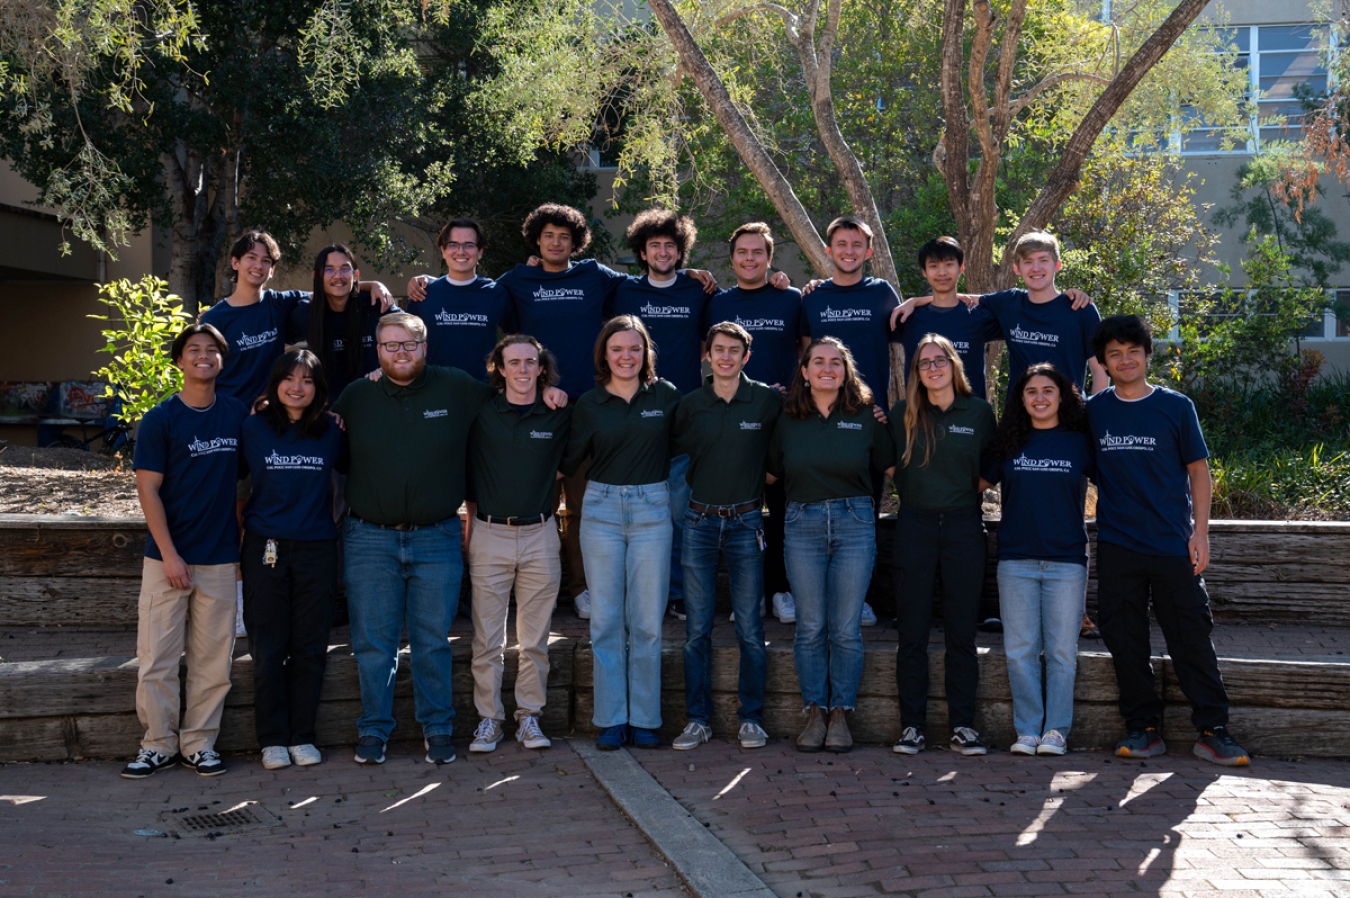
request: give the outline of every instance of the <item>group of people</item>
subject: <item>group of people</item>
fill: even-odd
[[[728,239],[736,286],[719,292],[710,273],[683,268],[697,235],[689,218],[658,208],[640,214],[626,234],[643,276],[624,276],[592,260],[572,261],[591,238],[584,214],[549,203],[531,212],[522,230],[539,255],[493,282],[478,273],[487,237],[472,219],[449,221],[437,240],[449,273],[410,281],[405,311],[379,282],[361,282],[351,250],[334,244],[317,255],[312,294],[265,289],[280,251],[268,234],[249,232],[230,250],[236,289],[175,339],[170,352],[185,385],[143,418],[133,465],[149,531],[139,608],[137,709],[147,734],[123,776],[139,779],[181,761],[205,776],[226,770],[214,744],[229,683],[237,595],[253,658],[256,731],[266,768],[320,763],[315,727],[339,571],[345,583],[361,696],[355,761],[381,764],[395,724],[392,696],[406,627],[416,713],[430,764],[455,760],[449,633],[466,559],[472,590],[474,702],[479,720],[468,749],[492,752],[507,735],[502,683],[511,595],[516,605],[515,739],[528,749],[545,748],[549,627],[563,589],[591,630],[598,748],[660,746],[661,623],[668,607],[685,621],[686,725],[672,747],[693,750],[713,736],[711,646],[718,565],[726,563],[740,654],[737,739],[745,749],[764,746],[765,617],[770,601],[778,618],[795,623],[794,657],[805,717],[797,749],[847,751],[863,662],[861,627],[877,620],[869,601],[883,478],[892,477],[900,500],[893,555],[901,754],[924,749],[928,706],[928,639],[936,584],[940,579],[950,749],[969,756],[987,751],[975,726],[978,674],[975,633],[986,558],[981,492],[1002,486],[998,584],[1019,754],[1063,754],[1071,728],[1076,649],[1087,579],[1086,483],[1097,482],[1099,623],[1116,668],[1127,733],[1116,752],[1132,758],[1162,754],[1161,705],[1149,660],[1150,595],[1199,733],[1194,753],[1222,765],[1249,763],[1226,729],[1228,704],[1214,652],[1202,573],[1208,561],[1208,455],[1191,401],[1146,379],[1153,339],[1141,318],[1102,318],[1087,298],[1058,291],[1059,245],[1049,233],[1026,234],[1013,253],[1025,288],[974,298],[956,293],[964,255],[951,237],[928,242],[918,256],[933,295],[901,302],[889,283],[863,275],[873,235],[862,220],[844,215],[826,229],[834,275],[799,292],[771,270],[774,238],[764,223],[743,224]],[[1007,340],[1010,388],[1001,418],[983,398],[984,343]],[[903,395],[887,410],[893,342],[905,348]],[[177,666],[186,649],[186,698],[180,720]]]

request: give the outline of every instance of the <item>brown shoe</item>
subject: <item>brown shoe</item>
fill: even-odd
[[[842,707],[835,707],[829,712],[828,723],[828,731],[824,745],[825,749],[832,752],[849,752],[853,746],[853,740],[848,727],[847,718],[850,712]]]
[[[813,702],[806,710],[807,719],[806,724],[796,743],[797,750],[804,752],[821,752],[825,745],[827,728],[826,719],[826,712]]]

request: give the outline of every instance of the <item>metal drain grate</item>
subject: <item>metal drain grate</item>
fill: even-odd
[[[252,804],[218,813],[209,813],[200,811],[166,812],[160,818],[168,829],[182,835],[207,836],[220,836],[279,826],[282,821],[260,805]]]

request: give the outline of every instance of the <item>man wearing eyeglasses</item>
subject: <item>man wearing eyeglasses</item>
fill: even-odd
[[[448,274],[427,283],[424,301],[412,303],[411,311],[426,324],[428,331],[427,360],[429,364],[459,367],[486,384],[488,377],[486,363],[497,342],[498,329],[502,326],[510,299],[509,294],[493,280],[478,274],[477,269],[487,245],[486,234],[476,220],[464,218],[449,221],[438,235],[438,246],[447,267]]]
[[[393,693],[401,633],[406,625],[410,645],[416,716],[423,729],[427,763],[444,764],[455,760],[451,695],[451,652],[446,637],[457,610],[463,568],[458,510],[465,497],[468,434],[477,413],[497,391],[454,367],[427,366],[427,327],[418,316],[399,311],[382,317],[375,333],[382,377],[354,381],[332,406],[346,428],[351,453],[345,496],[351,511],[343,527],[344,565],[353,649],[358,665],[362,704],[355,761],[382,764],[386,744],[394,728]],[[552,389],[544,393],[550,408],[566,404],[566,394]]]

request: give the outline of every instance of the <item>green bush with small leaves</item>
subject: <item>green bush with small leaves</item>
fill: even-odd
[[[100,301],[109,308],[107,314],[88,316],[108,324],[101,332],[107,344],[98,351],[111,354],[111,361],[94,372],[92,376],[110,382],[109,395],[120,395],[123,404],[117,417],[133,426],[145,413],[180,389],[182,385],[181,371],[171,362],[169,347],[175,337],[193,319],[183,311],[181,298],[167,292],[168,283],[153,276],[147,276],[135,283],[125,279],[100,286]]]

